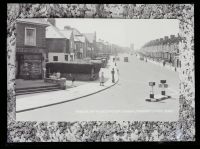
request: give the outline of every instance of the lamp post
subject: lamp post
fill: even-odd
[[[47,78],[46,77],[46,68],[44,66],[43,71],[43,79]]]

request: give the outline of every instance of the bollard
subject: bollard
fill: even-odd
[[[165,95],[165,91],[161,91],[161,95]]]
[[[161,95],[165,96],[166,94],[165,88],[169,87],[168,86],[168,84],[166,84],[166,80],[160,80],[161,85],[160,83],[159,86],[160,89],[161,87]]]
[[[150,98],[154,98],[154,94],[152,93],[150,93]]]
[[[155,82],[149,82],[149,86],[153,87],[151,88],[153,89],[150,91],[150,99],[154,98],[154,92],[153,88],[155,86]]]

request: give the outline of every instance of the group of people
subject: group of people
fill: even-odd
[[[100,86],[104,86],[105,79],[104,74],[104,73],[102,70],[100,73]],[[112,79],[112,83],[115,83],[115,70],[113,67],[111,71]],[[119,76],[119,70],[117,67],[117,72]],[[117,66],[116,62],[115,61],[115,66]]]
[[[61,75],[60,72],[55,73],[55,71],[50,77],[50,78],[59,79]]]
[[[50,77],[50,78],[59,79],[61,77],[61,73],[59,72],[55,73],[55,71]],[[69,77],[69,78],[72,82],[71,86],[74,86],[75,79],[74,74],[73,76],[70,72]]]

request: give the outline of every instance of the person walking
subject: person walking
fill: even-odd
[[[57,79],[60,79],[61,74],[59,73],[61,72],[57,72],[56,75]]]
[[[71,85],[73,88],[74,84],[75,78],[70,72],[70,76],[72,83]]]
[[[119,69],[117,67],[117,71],[118,79],[119,81]]]
[[[114,73],[115,75],[114,67],[111,72],[112,76],[112,83],[115,83]]]
[[[102,70],[100,78],[100,86],[104,86],[104,72]]]
[[[163,62],[163,68],[165,65],[165,59]]]

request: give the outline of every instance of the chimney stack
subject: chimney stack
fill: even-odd
[[[64,26],[64,29],[68,30],[72,28],[69,26]]]
[[[170,35],[171,40],[172,39],[175,38],[175,35]]]
[[[46,20],[54,26],[56,26],[56,22],[55,18],[49,18]]]

